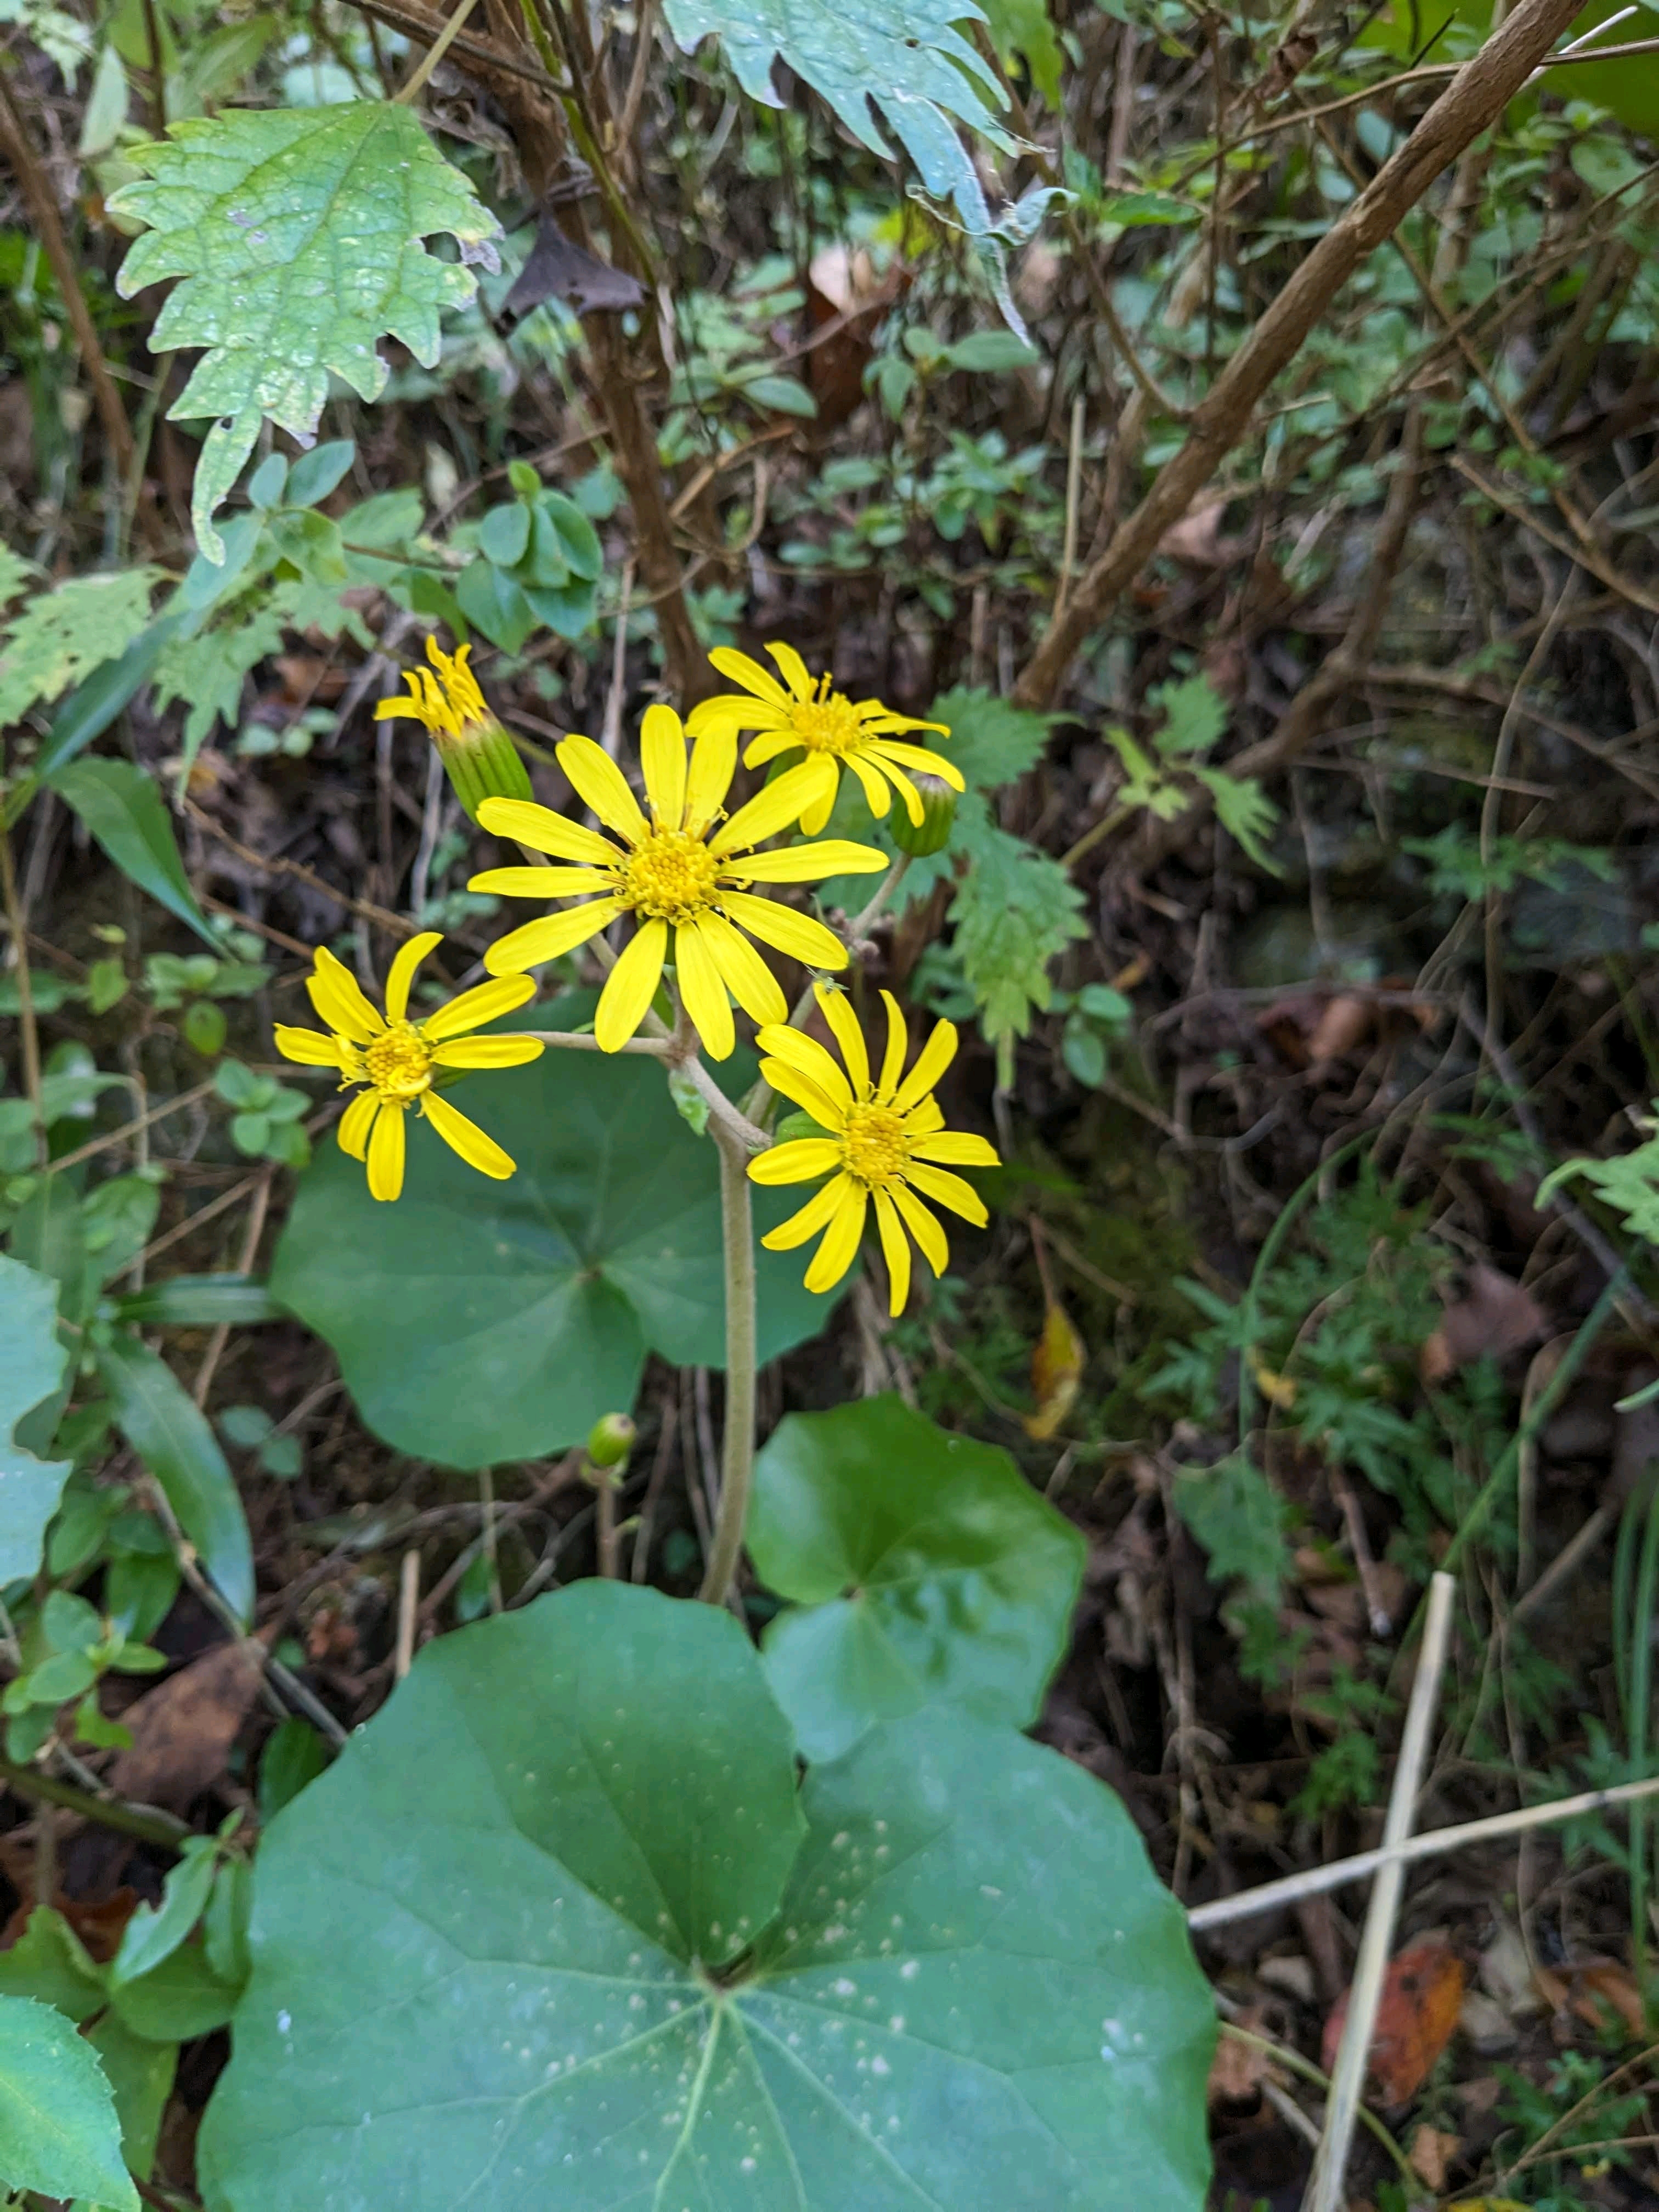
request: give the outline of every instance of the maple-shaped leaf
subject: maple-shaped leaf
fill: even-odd
[[[152,566],[137,567],[72,578],[52,591],[38,592],[0,628],[0,731],[12,726],[36,701],[52,702],[95,668],[123,653],[149,623],[151,592],[162,573]],[[0,588],[11,580],[0,576]]]
[[[870,112],[872,100],[902,143],[928,192],[953,201],[966,229],[985,238],[997,228],[971,160],[951,118],[958,118],[1006,151],[1013,143],[995,120],[1004,96],[994,74],[963,32],[963,22],[984,18],[972,0],[666,0],[666,22],[683,51],[690,52],[706,34],[717,35],[744,91],[765,104],[781,106],[770,72],[778,58],[823,97],[858,140],[878,155],[891,156]]]
[[[439,262],[422,241],[441,232],[456,238],[463,262],[498,266],[492,240],[500,228],[465,177],[440,155],[408,107],[387,101],[358,101],[321,108],[239,111],[182,122],[129,156],[148,173],[112,197],[111,210],[149,226],[129,252],[117,282],[124,297],[153,283],[182,277],[154,326],[152,351],[197,346],[206,349],[170,414],[173,418],[216,417],[198,459],[191,514],[200,549],[216,563],[224,550],[211,520],[252,450],[264,416],[307,443],[315,432],[331,372],[369,401],[379,397],[389,373],[377,342],[390,334],[428,368],[439,359],[441,309],[466,305],[477,288],[471,268]]]

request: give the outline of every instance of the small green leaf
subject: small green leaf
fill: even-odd
[[[503,568],[512,568],[523,556],[529,543],[531,517],[528,507],[517,500],[489,509],[478,529],[478,546],[489,561]]]
[[[215,1972],[202,1942],[184,1942],[146,1972],[130,1981],[111,1984],[111,1998],[116,2015],[136,2034],[156,2042],[182,2042],[210,2033],[228,2022],[240,1992],[240,1985],[225,1982]]]
[[[33,2190],[53,2198],[86,2198],[112,2212],[140,2212],[140,2200],[121,2156],[119,2124],[107,2079],[91,2045],[77,2034],[72,2023],[50,2007],[20,1996],[0,1996],[0,2181],[13,2190]]]
[[[36,700],[52,702],[96,669],[122,655],[147,627],[151,592],[161,572],[153,568],[142,566],[72,579],[51,592],[36,594],[0,631],[0,729],[14,725]]]
[[[111,210],[150,226],[130,250],[116,282],[124,298],[155,282],[182,277],[149,335],[150,350],[206,348],[170,415],[174,419],[215,417],[198,465],[191,511],[198,543],[210,561],[224,556],[213,515],[237,478],[266,416],[303,440],[314,433],[332,372],[367,400],[379,398],[389,372],[376,347],[382,334],[395,336],[428,368],[439,359],[441,309],[466,305],[477,289],[471,268],[441,263],[420,241],[439,232],[454,236],[466,261],[494,263],[497,226],[463,175],[439,156],[409,105],[362,100],[314,108],[243,109],[172,125],[167,139],[131,151],[147,177],[112,196]]]
[[[266,1826],[329,1766],[329,1752],[321,1736],[306,1720],[292,1717],[278,1724],[268,1740],[261,1757],[258,1775],[258,1798],[260,1820]]]
[[[152,2171],[162,2117],[173,2083],[178,2061],[178,2047],[171,2042],[158,2043],[137,2036],[111,2010],[88,2030],[85,2039],[97,2053],[110,2084],[120,2126],[122,2154],[130,2171],[145,2180]]]
[[[100,758],[71,762],[45,779],[84,823],[105,854],[131,880],[217,950],[217,944],[184,871],[166,809],[153,781],[141,769],[125,761]]]
[[[116,1421],[126,1440],[156,1479],[185,1534],[196,1547],[203,1567],[240,1620],[251,1620],[254,1592],[251,1547],[246,1522],[228,1465],[205,1417],[164,1363],[133,1334],[118,1334],[96,1352],[100,1371],[114,1403]]]
[[[799,380],[778,374],[767,374],[744,380],[740,386],[742,396],[759,408],[811,420],[818,415],[817,403],[809,390]]]
[[[1209,1579],[1218,1584],[1241,1577],[1253,1595],[1275,1600],[1291,1562],[1284,1534],[1287,1509],[1246,1450],[1236,1450],[1209,1468],[1184,1468],[1176,1474],[1173,1488],[1174,1502],[1181,1518],[1209,1555]]]
[[[117,1300],[114,1307],[118,1318],[135,1326],[214,1327],[222,1323],[242,1325],[282,1319],[285,1314],[258,1279],[239,1274],[175,1276]]]
[[[193,1835],[184,1839],[181,1856],[167,1875],[161,1908],[140,1903],[125,1926],[118,1951],[108,1969],[108,1983],[112,1990],[149,1972],[183,1945],[201,1917],[214,1884],[217,1853],[212,1838]]]
[[[999,373],[1032,364],[1041,358],[1035,349],[1011,331],[988,330],[972,333],[946,348],[945,359],[955,369],[984,373]]]
[[[27,1996],[50,2004],[75,2021],[85,2021],[107,2002],[103,1970],[95,1965],[67,1921],[57,1910],[36,1905],[27,1916],[22,1933],[9,1948],[0,1952],[0,1992],[9,1996]]]
[[[1086,1547],[1080,1534],[1029,1486],[1006,1451],[949,1433],[886,1395],[819,1413],[787,1415],[759,1455],[747,1535],[757,1572],[770,1589],[798,1602],[775,1618],[765,1637],[768,1677],[809,1760],[838,1757],[873,1723],[939,1703],[959,1705],[982,1718],[1023,1729],[1036,1717],[1045,1686],[1066,1649]]]
[[[66,1359],[57,1334],[58,1288],[52,1279],[11,1257],[0,1257],[0,1585],[33,1577],[40,1564],[46,1528],[56,1510],[71,1467],[69,1461],[45,1462],[15,1442],[16,1426],[33,1408],[58,1392]]]
[[[312,507],[335,490],[354,463],[356,449],[354,440],[327,441],[299,457],[291,465],[287,483],[286,503],[295,507]]]

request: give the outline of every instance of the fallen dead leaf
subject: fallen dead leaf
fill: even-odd
[[[1644,2035],[1645,2016],[1640,1992],[1630,1971],[1617,1961],[1593,1957],[1556,1972],[1540,1967],[1534,1975],[1537,1990],[1551,2009],[1558,2014],[1570,2009],[1582,2022],[1599,2031],[1606,2026],[1609,2013],[1620,2021],[1635,2038]]]
[[[1461,2137],[1423,2124],[1415,2129],[1408,2150],[1409,2162],[1426,2186],[1437,2195],[1444,2191],[1448,2166],[1461,2148]]]
[[[1157,549],[1159,555],[1201,567],[1221,568],[1231,566],[1243,557],[1248,542],[1243,538],[1222,537],[1220,525],[1231,495],[1210,499],[1198,505],[1163,534]]]
[[[1207,2084],[1208,2105],[1245,2105],[1257,2100],[1263,2081],[1276,2078],[1269,2053],[1230,2032],[1224,2022],[1218,2038]],[[1254,2036],[1266,2036],[1266,2012],[1259,2007],[1244,2007],[1231,2025]]]
[[[1393,2107],[1407,2103],[1419,2089],[1446,2046],[1458,2022],[1465,1988],[1464,1962],[1443,1940],[1431,1939],[1411,1944],[1396,1954],[1388,1967],[1370,2052],[1370,2073],[1382,2102]],[[1332,2070],[1346,2020],[1350,1992],[1345,1992],[1327,2018],[1322,2043],[1325,2071]]]
[[[1316,1064],[1340,1057],[1357,1048],[1369,1037],[1376,1024],[1376,1006],[1372,1000],[1351,994],[1339,994],[1328,1000],[1307,1040],[1307,1048],[1310,1061]]]
[[[1031,1357],[1031,1386],[1037,1409],[1023,1422],[1032,1440],[1046,1441],[1055,1436],[1077,1399],[1086,1356],[1085,1343],[1061,1304],[1052,1298],[1048,1305],[1043,1328]]]
[[[128,1708],[123,1718],[134,1735],[131,1747],[119,1753],[109,1772],[110,1785],[120,1796],[181,1813],[218,1778],[260,1681],[264,1650],[257,1639],[220,1644],[175,1673]]]
[[[1529,1291],[1481,1261],[1463,1270],[1463,1297],[1446,1308],[1441,1324],[1422,1345],[1419,1370],[1425,1384],[1443,1382],[1454,1372],[1486,1355],[1500,1360],[1543,1335],[1548,1319]]]
[[[1469,1990],[1465,1996],[1460,2014],[1460,2028],[1479,2055],[1490,2057],[1514,2048],[1519,2039],[1518,2031],[1504,2009],[1494,1998],[1479,1990]]]

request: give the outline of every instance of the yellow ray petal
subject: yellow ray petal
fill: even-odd
[[[678,985],[684,1008],[711,1058],[719,1060],[729,1057],[735,1045],[735,1032],[726,988],[709,946],[700,928],[694,923],[675,928],[674,952]]]
[[[489,833],[577,864],[601,866],[618,865],[624,856],[612,842],[598,833],[538,803],[491,797],[480,803],[478,812],[479,825]]]
[[[894,1104],[902,1112],[918,1104],[934,1088],[955,1056],[958,1036],[953,1024],[942,1020],[936,1024],[911,1070],[895,1093]]]
[[[722,890],[720,895],[720,908],[731,921],[758,940],[814,968],[841,969],[848,964],[848,955],[841,940],[824,924],[774,901],[734,890]]]
[[[784,641],[768,641],[766,648],[778,667],[787,684],[797,701],[804,702],[816,696],[817,687],[797,650]]]
[[[875,873],[889,866],[888,856],[875,847],[848,840],[835,839],[790,846],[726,862],[725,872],[741,876],[747,882],[793,883],[818,881],[839,873]]]
[[[872,814],[878,819],[884,818],[890,810],[890,798],[887,782],[872,762],[855,752],[846,757],[845,765],[859,781]]]
[[[963,1178],[942,1168],[928,1166],[913,1158],[906,1172],[908,1182],[926,1196],[980,1228],[986,1226],[989,1214],[981,1199]]]
[[[648,833],[648,826],[636,799],[619,769],[603,748],[585,736],[574,735],[564,739],[555,748],[558,763],[575,791],[603,823],[632,847],[642,842]]]
[[[651,920],[637,929],[607,979],[596,1012],[594,1034],[602,1051],[615,1052],[635,1034],[643,1018],[660,981],[667,943],[667,924],[661,920]]]
[[[810,1180],[835,1172],[841,1164],[841,1147],[830,1138],[795,1139],[772,1146],[750,1162],[748,1172],[752,1181],[763,1185],[785,1185]]]
[[[787,1023],[789,1006],[779,983],[749,940],[722,915],[711,910],[701,915],[697,926],[727,988],[752,1019],[762,1024]]]
[[[394,1024],[404,1019],[414,974],[422,960],[441,942],[441,933],[425,931],[402,945],[391,963],[386,987],[386,1020]]]
[[[804,1283],[808,1291],[823,1293],[836,1285],[848,1272],[856,1256],[866,1214],[869,1196],[864,1186],[848,1176],[837,1180],[845,1185],[821,1244],[805,1273]]]
[[[908,1301],[911,1273],[911,1251],[894,1203],[885,1190],[877,1189],[872,1193],[878,1227],[890,1277],[890,1314],[896,1317],[902,1314]]]
[[[678,830],[683,823],[687,775],[687,748],[685,731],[676,712],[659,702],[647,707],[642,719],[641,734],[641,764],[647,793],[659,824]]]
[[[815,1193],[799,1211],[760,1239],[764,1247],[772,1250],[792,1250],[808,1241],[831,1220],[840,1202],[844,1186],[852,1187],[852,1178],[842,1174]]]
[[[278,1024],[274,1029],[274,1038],[277,1049],[283,1058],[300,1065],[331,1067],[339,1072],[343,1066],[339,1045],[334,1038],[308,1029]]]
[[[492,975],[500,975],[519,972],[558,957],[589,940],[623,910],[619,901],[613,897],[592,901],[578,908],[526,923],[492,945],[484,956],[484,966]]]
[[[720,816],[736,769],[737,751],[736,732],[728,726],[718,726],[698,732],[694,744],[689,767],[684,826],[689,835],[702,836]]]
[[[520,1007],[535,996],[534,979],[518,971],[473,987],[440,1009],[420,1025],[422,1037],[429,1044],[457,1036]]]
[[[306,987],[316,1012],[331,1030],[355,1042],[364,1042],[384,1033],[386,1025],[349,972],[325,947],[316,949],[314,974],[306,979]]]
[[[839,788],[840,779],[836,759],[826,753],[809,757],[805,765],[816,771],[817,781],[815,794],[801,811],[799,826],[804,836],[813,838],[823,829],[835,805]]]
[[[860,702],[857,711],[866,733],[871,736],[885,736],[902,732],[927,730],[949,738],[951,726],[893,713],[877,699]]]
[[[747,655],[732,647],[716,647],[708,654],[712,665],[721,673],[760,699],[787,710],[791,702],[787,694],[771,673]]]
[[[903,1117],[906,1135],[913,1140],[929,1136],[945,1128],[945,1117],[935,1096],[930,1094],[916,1106],[907,1110]]]
[[[380,1201],[394,1201],[399,1197],[404,1182],[405,1148],[405,1110],[402,1106],[382,1103],[368,1138],[367,1161],[368,1186],[371,1196]]]
[[[790,723],[779,713],[775,724],[771,721],[760,725],[763,733],[754,738],[744,753],[744,765],[751,769],[769,763],[772,760],[788,751],[801,750],[799,739]],[[756,714],[770,714],[773,711],[757,705]]]
[[[796,823],[818,786],[817,763],[805,760],[771,781],[734,814],[709,841],[709,850],[719,860],[749,849]]]
[[[878,766],[883,774],[898,792],[913,824],[921,825],[926,810],[921,797],[908,776],[896,762],[872,748],[866,758],[874,765]]]
[[[341,1150],[359,1162],[365,1159],[370,1131],[380,1105],[378,1095],[371,1089],[356,1095],[346,1108],[337,1126],[337,1136]]]
[[[762,1050],[799,1071],[836,1102],[842,1115],[854,1104],[854,1091],[847,1076],[825,1046],[793,1028],[769,1024],[760,1031],[757,1041]]]
[[[928,773],[939,778],[958,792],[965,791],[965,781],[960,770],[945,757],[930,749],[908,744],[896,744],[878,739],[870,745],[869,750],[880,757],[891,760],[911,773]]]
[[[943,1228],[931,1212],[901,1182],[890,1186],[891,1199],[935,1276],[941,1278],[949,1264],[948,1243]]]
[[[975,1134],[946,1130],[924,1138],[912,1145],[913,1155],[917,1158],[946,1165],[995,1167],[1000,1165],[1000,1156],[990,1142]]]
[[[861,1029],[845,993],[821,986],[815,987],[815,998],[841,1051],[854,1094],[861,1099],[869,1097],[871,1087],[869,1061]]]
[[[493,1069],[526,1064],[540,1056],[546,1048],[539,1039],[505,1034],[459,1038],[436,1046],[430,1055],[435,1066],[461,1069]]]
[[[441,1096],[428,1092],[422,1101],[422,1111],[441,1138],[470,1166],[492,1179],[505,1180],[515,1171],[515,1162],[490,1136]]]
[[[890,991],[884,989],[881,994],[887,1016],[887,1037],[877,1089],[877,1097],[884,1101],[889,1098],[900,1078],[908,1046],[908,1030],[903,1015],[895,997]]]
[[[811,1079],[782,1060],[768,1059],[761,1062],[760,1073],[775,1092],[793,1101],[827,1130],[840,1131],[844,1126],[844,1113]]]
[[[482,872],[468,879],[467,890],[507,896],[550,900],[586,893],[610,891],[617,881],[614,872],[596,867],[511,866]]]

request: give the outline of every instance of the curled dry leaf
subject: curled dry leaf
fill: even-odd
[[[1518,1283],[1484,1262],[1476,1261],[1464,1271],[1462,1298],[1447,1307],[1441,1324],[1425,1342],[1419,1356],[1419,1371],[1425,1384],[1442,1382],[1455,1371],[1486,1355],[1500,1360],[1535,1340],[1547,1327],[1547,1316],[1533,1296]]]
[[[227,1758],[260,1681],[264,1653],[257,1638],[218,1645],[167,1678],[127,1709],[123,1719],[132,1733],[133,1743],[117,1758],[107,1778],[118,1796],[184,1814],[193,1801],[222,1774]]]
[[[1461,2137],[1422,2124],[1414,2130],[1407,2154],[1411,2166],[1427,2187],[1437,2195],[1444,2191],[1449,2166],[1461,2148]]]
[[[1042,1332],[1032,1353],[1031,1386],[1036,1410],[1024,1419],[1025,1431],[1033,1440],[1048,1441],[1059,1431],[1077,1398],[1087,1352],[1082,1339],[1064,1308],[1054,1299],[1048,1305]]]
[[[1556,1972],[1539,1967],[1534,1976],[1538,1992],[1553,2013],[1559,2014],[1570,2010],[1585,2025],[1598,2031],[1605,2028],[1609,2015],[1620,2021],[1634,2038],[1645,2035],[1645,2017],[1640,1990],[1628,1969],[1615,1960],[1592,1957]]]
[[[1407,2104],[1419,2088],[1446,2046],[1458,2022],[1465,1987],[1464,1963],[1443,1940],[1426,1939],[1402,1948],[1388,1966],[1370,2053],[1370,2074],[1381,2102],[1390,2106]],[[1322,2063],[1327,2073],[1332,2070],[1347,2016],[1350,1992],[1345,1992],[1327,2019],[1322,2041]]]
[[[1229,2029],[1238,2028],[1256,2038],[1267,2036],[1267,2015],[1263,2007],[1244,2007],[1232,2023],[1223,2022],[1208,2080],[1207,2096],[1209,2106],[1251,2104],[1258,2099],[1262,2081],[1280,2078],[1267,2051]]]

